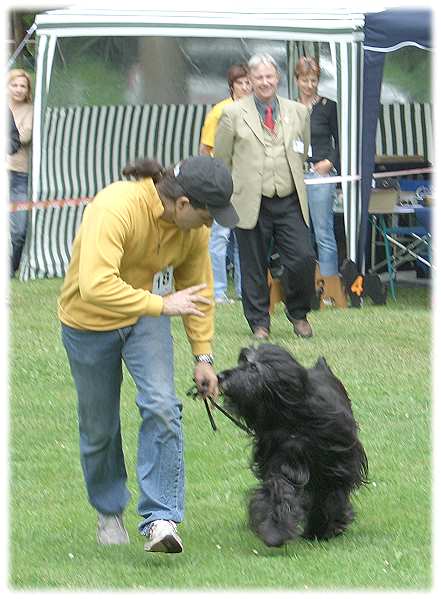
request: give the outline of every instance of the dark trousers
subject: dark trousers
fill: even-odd
[[[244,314],[252,331],[259,326],[270,329],[269,302],[269,290],[267,278],[270,251],[275,247],[280,255],[283,271],[281,280],[285,296],[285,305],[289,319],[303,319],[311,308],[311,301],[314,291],[315,256],[311,241],[309,229],[304,221],[297,195],[294,193],[283,198],[267,198],[263,195],[257,225],[251,230],[236,228],[236,235],[239,245],[240,262],[242,278],[242,299]]]
[[[24,211],[10,212],[9,217],[11,246],[12,250],[10,260],[10,275],[13,276],[18,269],[20,262],[23,249],[25,244],[28,220],[28,213],[25,209]],[[9,171],[9,188],[10,202],[23,202],[28,200],[28,174],[14,171]]]

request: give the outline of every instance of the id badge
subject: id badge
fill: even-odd
[[[154,274],[153,280],[152,293],[157,295],[164,296],[171,293],[173,288],[173,267],[170,266]]]
[[[304,152],[304,144],[302,140],[301,139],[297,139],[293,141],[293,150],[298,153],[303,154]]]

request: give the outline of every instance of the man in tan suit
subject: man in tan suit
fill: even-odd
[[[314,289],[315,256],[310,239],[308,206],[304,178],[304,164],[310,142],[309,112],[302,104],[276,96],[280,76],[277,64],[269,54],[253,55],[248,63],[253,94],[225,107],[218,126],[215,143],[215,155],[223,160],[232,173],[234,187],[232,202],[240,218],[236,231],[239,247],[242,278],[242,297],[244,314],[256,338],[267,339],[270,331],[269,296],[267,273],[270,253],[276,248],[280,255],[283,271],[281,277],[284,292],[286,315],[293,325],[295,334],[304,338],[312,336],[312,330],[307,318]]]

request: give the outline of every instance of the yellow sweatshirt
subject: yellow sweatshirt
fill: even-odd
[[[201,132],[201,137],[200,142],[205,145],[213,149],[215,144],[215,136],[219,120],[222,114],[224,107],[229,104],[233,102],[233,98],[228,98],[216,104],[210,111],[207,115]]]
[[[85,210],[82,222],[73,244],[71,260],[58,302],[58,314],[61,321],[70,327],[87,330],[106,331],[132,325],[142,316],[160,316],[163,305],[163,297],[151,293],[154,274],[172,265],[174,271],[174,281],[176,291],[203,282],[209,286],[200,293],[211,300],[213,295],[213,279],[208,248],[209,230],[206,226],[186,231],[179,230],[175,225],[162,220],[163,207],[151,178],[134,182],[116,182],[102,190]],[[183,317],[185,329],[194,354],[212,353],[211,344],[214,328],[214,305],[199,304],[199,309],[206,314],[205,318],[188,315]]]

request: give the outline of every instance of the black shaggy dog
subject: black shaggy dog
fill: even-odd
[[[252,492],[249,507],[250,527],[267,545],[278,547],[301,535],[309,539],[328,539],[342,533],[355,518],[349,496],[354,489],[367,482],[368,462],[364,449],[357,435],[357,424],[354,419],[349,398],[342,383],[333,375],[324,358],[320,358],[313,368],[305,369],[287,351],[276,345],[263,344],[256,348],[245,348],[241,350],[237,367],[221,372],[218,376],[225,407],[245,422],[253,436],[252,470],[262,484]]]

